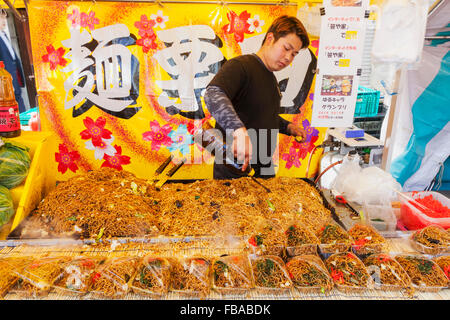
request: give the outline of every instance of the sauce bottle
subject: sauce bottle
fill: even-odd
[[[5,69],[3,61],[0,61],[0,136],[8,138],[16,137],[20,135],[21,133],[18,103],[15,99],[14,89],[12,82],[12,77],[6,69]]]
[[[238,174],[249,176],[253,176],[255,172],[253,168],[251,168],[250,163],[247,167],[245,171],[242,171],[243,164],[239,164],[236,158],[228,151],[227,145],[223,141],[217,129],[214,129],[212,125],[208,122],[205,122],[201,129],[197,130],[194,134],[194,141],[210,152],[213,156],[217,156],[215,152],[220,152],[225,165],[232,171]]]

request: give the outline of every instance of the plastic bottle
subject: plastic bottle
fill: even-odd
[[[4,67],[4,62],[0,60],[0,136],[8,138],[16,137],[20,135],[21,133],[18,103],[15,99],[14,88],[13,89],[12,77],[9,73]]]
[[[214,157],[217,150],[221,151],[225,167],[226,166],[232,171],[238,174],[250,176],[253,176],[255,172],[253,168],[251,168],[250,163],[247,167],[245,171],[242,171],[243,164],[239,164],[234,156],[227,151],[227,145],[223,141],[221,137],[218,133],[209,122],[206,122],[201,129],[197,130],[194,134],[194,141],[210,152]]]

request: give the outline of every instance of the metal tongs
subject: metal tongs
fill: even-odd
[[[149,185],[155,185],[156,190],[160,190],[163,185],[176,173],[187,160],[187,159],[183,157],[179,162],[166,173],[163,177],[159,178],[159,177],[171,162],[173,158],[173,155],[171,154],[155,171],[153,175],[149,180],[150,181]]]

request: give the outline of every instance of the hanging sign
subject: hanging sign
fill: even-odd
[[[316,75],[315,90],[311,125],[317,127],[348,127],[352,125],[356,102],[362,59],[367,12],[368,0],[324,0],[324,6],[321,10],[322,17],[318,58],[318,67]]]

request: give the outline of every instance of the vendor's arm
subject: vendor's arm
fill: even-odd
[[[234,130],[233,133],[233,142],[232,147],[234,155],[238,160],[244,162],[242,169],[244,172],[250,163],[252,152],[252,145],[246,129],[244,125],[238,116],[233,106],[231,101],[222,89],[216,86],[209,86],[206,90],[204,97],[207,108],[216,121],[223,128]]]
[[[301,127],[293,123],[286,120],[280,116],[279,115],[280,120],[280,124],[279,129],[280,133],[283,134],[298,137],[298,141],[300,142],[305,140],[306,138],[306,131]]]

